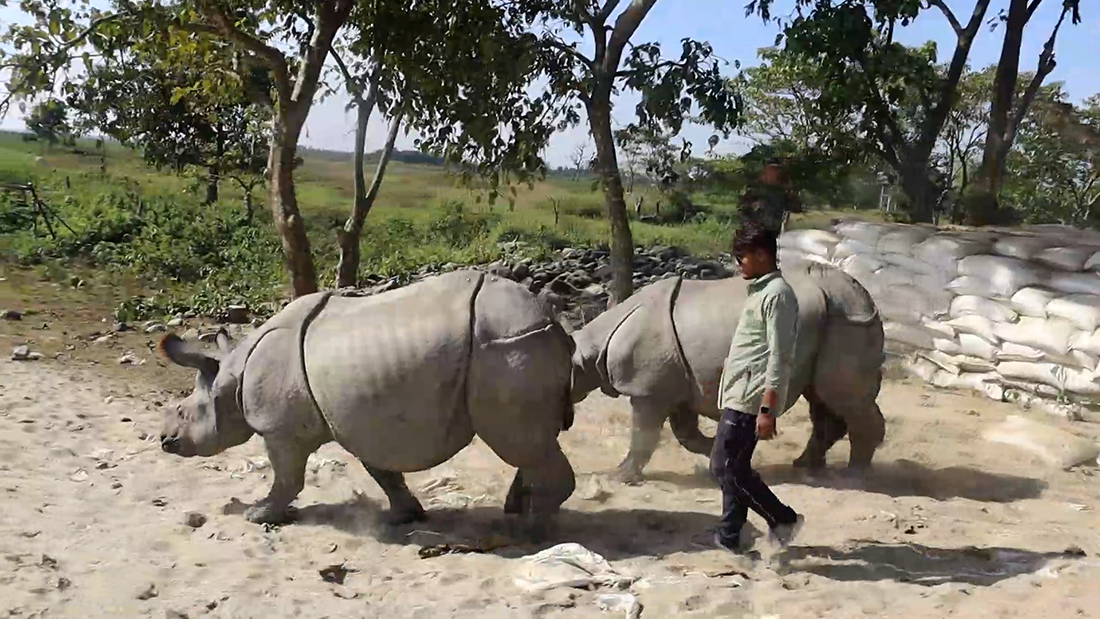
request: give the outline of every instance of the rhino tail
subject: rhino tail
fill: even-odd
[[[566,330],[563,324],[549,311],[551,322],[551,330],[557,337],[565,343],[567,353],[566,358],[569,368],[570,379],[565,382],[561,397],[563,403],[562,411],[563,415],[562,424],[562,431],[568,431],[572,426],[575,419],[575,408],[572,398],[572,377],[573,373],[572,362],[572,357],[576,349],[576,343],[573,338]]]

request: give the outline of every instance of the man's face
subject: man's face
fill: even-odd
[[[740,253],[737,257],[737,261],[742,271],[742,277],[745,279],[754,279],[766,274],[772,270],[773,266],[773,262],[769,255],[766,251],[759,249],[754,250],[746,250]]]

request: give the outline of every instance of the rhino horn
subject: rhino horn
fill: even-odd
[[[174,334],[166,334],[160,341],[157,347],[160,354],[168,360],[178,365],[198,370],[206,377],[211,380],[217,375],[219,365],[218,360],[200,350],[196,350],[194,346]]]

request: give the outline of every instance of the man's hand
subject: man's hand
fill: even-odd
[[[776,420],[774,416],[769,413],[760,412],[757,416],[756,421],[756,435],[759,440],[769,440],[775,437],[776,433]]]

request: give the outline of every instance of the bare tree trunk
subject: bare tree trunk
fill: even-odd
[[[1010,0],[1005,29],[1005,34],[994,80],[988,127],[981,168],[977,184],[986,192],[995,196],[1001,184],[998,172],[997,158],[1002,146],[1008,129],[1019,69],[1019,60],[1024,30],[1028,16],[1028,0]]]
[[[588,109],[592,134],[596,145],[598,174],[603,191],[612,234],[611,253],[612,279],[610,292],[611,304],[617,304],[627,299],[633,292],[633,241],[629,223],[621,175],[618,166],[611,123],[610,87],[597,87]]]
[[[296,156],[297,140],[286,137],[288,121],[280,116],[276,120],[275,137],[269,163],[271,177],[270,202],[274,224],[282,242],[285,262],[290,275],[294,296],[298,297],[316,292],[318,288],[315,268],[312,258],[310,245],[298,207],[293,172]]]
[[[252,192],[252,187],[246,187],[244,197],[244,202],[246,213],[246,224],[250,226],[252,225],[254,218],[254,204]]]
[[[206,186],[205,202],[206,206],[217,202],[219,195],[219,189],[220,179],[218,167],[215,165],[209,167]]]
[[[364,221],[376,199],[402,123],[403,117],[402,111],[398,110],[391,121],[387,140],[381,152],[370,188],[360,196],[358,186],[361,179],[357,178],[357,197],[353,205],[352,213],[338,234],[340,258],[337,267],[337,287],[356,286],[360,259],[360,239]],[[366,123],[360,116],[356,143],[357,177],[362,177],[363,151],[365,143]],[[364,139],[360,143],[360,125]]]

